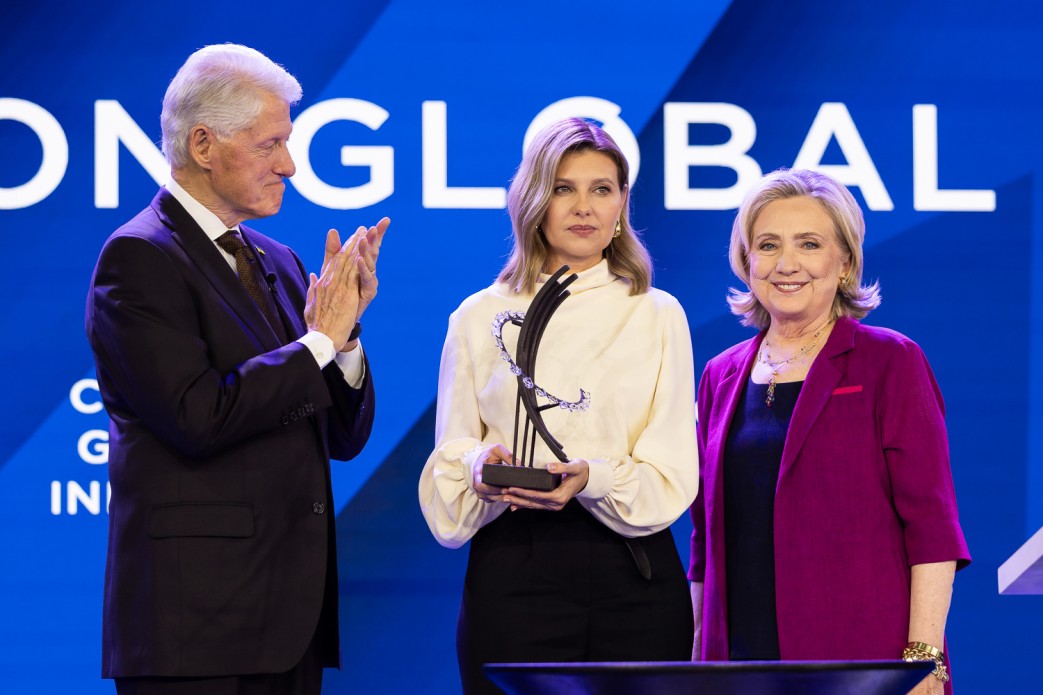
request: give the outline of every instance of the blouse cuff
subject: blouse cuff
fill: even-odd
[[[474,474],[474,464],[481,452],[483,447],[479,444],[470,450],[462,454],[460,458],[463,468],[463,474],[468,486],[472,491],[475,489]]]
[[[576,495],[581,498],[595,500],[599,500],[607,497],[612,488],[614,466],[612,461],[604,459],[588,459],[588,480],[586,486]]]

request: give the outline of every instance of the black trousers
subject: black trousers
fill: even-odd
[[[472,538],[457,634],[457,649],[463,691],[467,695],[502,694],[482,673],[482,663],[498,662],[690,661],[693,632],[691,601],[685,573],[669,529],[639,539],[652,567],[651,580],[641,576],[623,538],[603,525],[573,500],[560,512],[525,510],[506,512]]]

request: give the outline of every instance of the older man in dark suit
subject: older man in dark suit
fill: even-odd
[[[206,46],[192,55],[171,82],[162,106],[163,149],[171,165],[171,179],[147,208],[111,236],[100,253],[87,301],[86,331],[95,355],[100,388],[110,419],[110,528],[104,602],[103,676],[114,678],[119,693],[320,693],[323,667],[339,665],[336,558],[329,458],[352,459],[367,441],[373,417],[373,385],[358,339],[361,315],[377,291],[375,264],[388,220],[358,230],[342,245],[336,230],[329,231],[321,274],[308,276],[293,250],[242,225],[243,221],[272,215],[280,209],[286,178],[296,171],[286,144],[291,132],[290,106],[300,100],[301,88],[292,76],[257,51],[239,45]]]

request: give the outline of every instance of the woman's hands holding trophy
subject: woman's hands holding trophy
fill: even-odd
[[[559,511],[575,496],[586,487],[589,475],[589,467],[587,461],[582,459],[575,459],[565,463],[555,461],[548,464],[546,468],[550,473],[562,475],[561,483],[553,490],[545,491],[516,487],[499,487],[482,483],[482,471],[485,464],[496,464],[517,465],[512,454],[501,444],[496,444],[483,450],[475,460],[472,471],[476,495],[484,502],[503,502],[509,504],[511,510],[528,509]]]
[[[489,503],[503,501],[503,492],[504,488],[482,483],[483,473],[483,467],[487,464],[498,464],[515,465],[513,455],[501,444],[496,444],[484,449],[475,460],[472,467],[473,487],[480,500]]]

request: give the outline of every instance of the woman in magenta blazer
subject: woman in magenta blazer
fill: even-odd
[[[791,660],[930,659],[937,667],[914,692],[939,693],[949,689],[944,633],[955,570],[971,560],[957,517],[941,394],[923,352],[913,341],[891,330],[861,325],[858,321],[881,302],[878,285],[862,286],[864,221],[859,206],[844,185],[816,172],[781,170],[765,176],[745,198],[732,227],[730,265],[749,291],[732,290],[728,302],[744,324],[760,329],[758,335],[721,353],[706,365],[698,390],[698,437],[703,481],[692,509],[693,529],[690,574],[696,628],[694,657],[709,660]]]

